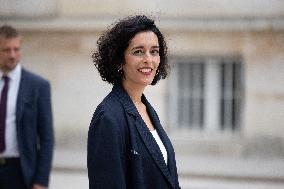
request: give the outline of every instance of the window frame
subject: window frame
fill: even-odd
[[[176,56],[170,59],[170,63],[172,63],[172,67],[170,76],[168,80],[167,101],[167,116],[168,130],[173,133],[180,133],[183,135],[187,133],[216,133],[218,134],[223,133],[236,134],[241,132],[243,127],[243,113],[245,97],[244,94],[245,87],[244,84],[244,62],[241,56],[231,55],[227,55],[225,56],[190,56],[184,57]],[[190,128],[186,128],[175,126],[178,122],[178,104],[176,100],[173,100],[173,98],[177,98],[178,85],[177,84],[178,79],[177,68],[175,68],[175,64],[184,63],[193,64],[198,63],[204,63],[204,75],[207,75],[204,79],[204,85],[209,85],[204,87],[204,104],[203,108],[204,114],[204,124],[202,129]],[[242,87],[238,93],[239,107],[238,111],[239,118],[238,123],[238,128],[232,129],[221,129],[220,120],[219,120],[221,112],[221,108],[217,98],[216,101],[216,94],[220,97],[221,93],[220,88],[215,88],[212,84],[213,81],[212,78],[216,77],[216,72],[215,74],[207,68],[209,64],[218,66],[210,66],[213,67],[217,67],[221,65],[221,63],[229,64],[234,62],[240,65],[239,76],[239,87]],[[219,73],[221,70],[216,69]],[[211,91],[209,93],[205,91]],[[209,102],[208,99],[212,99]],[[214,109],[215,107],[215,111],[211,111]]]

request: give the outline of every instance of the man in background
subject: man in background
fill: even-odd
[[[17,30],[10,26],[5,25],[0,27],[0,118],[0,189],[46,189],[48,185],[51,168],[54,140],[52,114],[50,85],[48,81],[39,76],[24,69],[20,63],[21,55],[21,37]]]

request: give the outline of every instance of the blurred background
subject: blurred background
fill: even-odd
[[[175,147],[181,187],[185,189],[240,189],[284,189],[284,36],[284,0],[178,0],[146,0],[142,1],[114,0],[27,0],[23,1],[13,0],[0,0],[0,24],[9,24],[17,28],[24,35],[22,65],[50,80],[52,87],[54,122],[56,137],[56,144],[50,189],[66,187],[70,189],[88,188],[88,182],[86,166],[86,143],[89,124],[95,108],[112,87],[102,81],[92,62],[91,56],[96,48],[96,41],[101,32],[116,20],[128,15],[143,14],[154,17],[158,26],[165,35],[169,49],[169,60],[172,67],[170,76],[156,85],[147,88],[146,95],[155,108]]]

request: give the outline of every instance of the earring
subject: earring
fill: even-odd
[[[122,68],[120,68],[116,71],[120,74],[122,74]]]
[[[156,77],[159,73],[159,70],[157,70],[155,75]]]

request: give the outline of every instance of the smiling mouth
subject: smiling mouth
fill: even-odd
[[[150,68],[142,68],[137,70],[140,72],[143,73],[149,73],[154,69]]]

